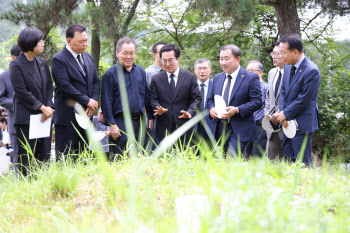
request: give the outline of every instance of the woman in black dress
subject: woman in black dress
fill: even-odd
[[[36,57],[44,51],[44,46],[43,35],[41,31],[35,28],[25,28],[20,32],[17,43],[23,52],[14,60],[10,64],[9,70],[11,83],[14,90],[14,122],[17,134],[18,150],[18,155],[19,169],[25,177],[27,174],[27,169],[30,164],[31,157],[33,156],[40,161],[47,161],[50,159],[51,137],[35,139],[29,139],[29,127],[31,115],[41,114],[41,122],[44,122],[53,116],[53,101],[52,103],[53,89],[50,71],[46,62],[43,59]],[[41,130],[39,127],[37,130]]]

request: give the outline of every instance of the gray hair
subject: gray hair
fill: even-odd
[[[135,47],[135,53],[136,51],[137,45],[135,41],[132,39],[128,37],[123,37],[119,39],[117,43],[116,50],[119,52],[121,52],[121,48],[124,43],[128,44],[133,43]]]
[[[208,59],[202,58],[198,59],[194,64],[194,68],[196,68],[197,65],[202,63],[207,62],[210,68],[211,68],[211,63]]]
[[[241,51],[239,47],[233,44],[230,44],[226,45],[222,47],[221,46],[220,52],[224,50],[230,50],[232,54],[235,58],[240,57],[241,57]]]
[[[258,64],[258,69],[261,71],[263,71],[263,66],[261,62],[256,60],[252,60],[248,62],[247,66],[250,64],[256,64],[254,63]]]

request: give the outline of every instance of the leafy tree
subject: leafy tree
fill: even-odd
[[[42,56],[49,60],[57,51],[56,46],[57,45],[52,43],[52,39],[49,34],[51,30],[56,28],[56,27],[65,23],[69,20],[72,13],[78,6],[78,0],[49,0],[45,1],[41,0],[42,1],[34,1],[27,4],[16,2],[11,3],[13,9],[5,12],[0,15],[0,19],[7,20],[14,23],[18,25],[24,23],[26,26],[35,27],[42,31],[44,35],[45,45],[47,48]]]
[[[310,21],[312,21],[318,17],[323,15],[326,13],[334,15],[338,14],[342,15],[350,12],[350,0],[328,0],[326,1],[316,0],[244,0],[197,0],[197,5],[205,11],[203,12],[218,12],[231,17],[237,22],[241,22],[246,24],[254,17],[254,5],[265,5],[274,7],[276,14],[278,31],[278,35],[282,36],[288,33],[294,33],[301,34],[300,25],[301,21],[298,14],[298,9],[313,8],[320,7],[321,11]]]

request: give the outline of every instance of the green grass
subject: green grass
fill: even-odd
[[[0,177],[0,232],[178,232],[179,227],[184,227],[183,223],[178,224],[175,200],[177,196],[194,195],[202,195],[207,198],[207,203],[200,203],[201,208],[193,209],[189,218],[186,212],[182,214],[190,221],[193,216],[198,216],[200,229],[193,232],[350,232],[350,194],[349,173],[325,163],[322,168],[305,168],[297,164],[280,162],[276,163],[263,159],[244,161],[237,159],[224,159],[196,157],[189,150],[186,154],[172,150],[163,158],[143,157],[127,159],[112,164],[89,159],[73,164],[68,162],[47,166],[32,171],[33,177],[17,179],[12,175]],[[201,209],[208,205],[210,210],[204,213]],[[190,223],[187,227],[193,229],[194,224]]]

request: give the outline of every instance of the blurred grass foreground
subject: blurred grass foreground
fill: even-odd
[[[0,232],[182,232],[350,232],[350,195],[349,172],[324,161],[322,167],[304,168],[300,163],[271,162],[266,158],[244,161],[239,158],[233,159],[213,158],[212,152],[204,150],[197,157],[195,152],[177,150],[173,148],[158,158],[147,156],[125,158],[113,164],[83,157],[73,164],[68,160],[55,163],[49,166],[41,165],[33,168],[31,176],[18,178],[13,173],[0,177]]]

